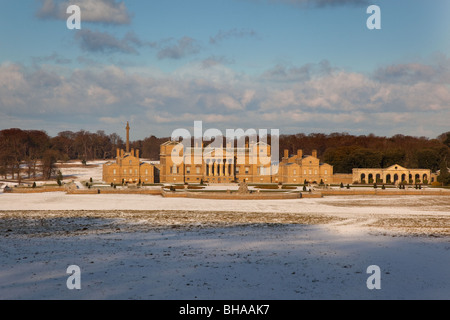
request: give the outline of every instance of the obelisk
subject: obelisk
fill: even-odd
[[[129,142],[129,131],[130,129],[129,122],[127,122],[126,131],[126,153],[129,153],[130,152],[129,145],[130,147]]]

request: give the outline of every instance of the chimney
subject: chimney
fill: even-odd
[[[284,149],[284,158],[288,158],[289,156],[289,150],[288,149]]]
[[[116,153],[116,157],[119,158],[120,156],[120,150],[121,149],[117,148]]]
[[[302,159],[303,153],[302,149],[298,149],[297,152],[297,157],[298,159]]]
[[[139,153],[140,153],[138,148],[137,150],[136,148],[136,157],[139,158]]]
[[[317,158],[317,150],[313,150],[312,152],[312,156],[316,158]]]
[[[122,149],[120,151],[122,159],[124,155],[124,150]]]
[[[135,157],[133,156],[135,156],[134,148],[131,148],[131,156]]]

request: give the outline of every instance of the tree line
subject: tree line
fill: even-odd
[[[19,174],[19,168],[22,175],[24,171],[21,167],[25,167],[25,175],[28,179],[35,178],[39,175],[48,180],[55,172],[55,165],[57,161],[80,160],[84,163],[91,160],[100,159],[113,159],[116,155],[116,150],[119,148],[125,149],[125,142],[117,133],[107,134],[103,131],[92,132],[81,130],[76,132],[68,131],[59,132],[55,137],[50,137],[45,131],[39,130],[23,130],[16,128],[0,130],[0,175],[6,179],[8,175],[13,179],[19,180],[23,177]],[[131,142],[131,148],[140,149],[142,157],[154,160],[159,160],[159,145],[168,140],[168,138],[158,138],[152,136],[145,139]]]
[[[410,168],[420,168],[445,171],[450,163],[450,132],[446,132],[433,139],[401,135],[389,137],[376,136],[372,134],[359,136],[343,133],[321,134],[322,133],[281,135],[279,141],[280,160],[286,148],[290,154],[295,154],[298,149],[302,149],[304,154],[311,154],[312,150],[316,150],[321,161],[333,165],[335,173],[351,173],[353,168],[385,168],[395,164]],[[92,132],[81,130],[76,132],[68,131],[61,132],[51,138],[45,131],[37,130],[23,130],[16,128],[0,130],[0,176],[10,176],[14,179],[20,179],[19,168],[24,166],[27,178],[35,178],[39,173],[45,178],[50,178],[55,172],[55,165],[56,161],[80,160],[84,162],[96,159],[113,159],[116,155],[117,148],[125,149],[125,142],[117,133],[107,134],[103,131]],[[153,135],[144,139],[130,142],[130,147],[141,150],[140,157],[152,160],[159,160],[160,145],[170,139],[166,137],[159,138]]]
[[[295,153],[297,149],[303,149],[303,154],[311,154],[312,150],[317,150],[319,159],[324,162],[334,166],[334,173],[351,173],[353,168],[386,168],[392,165],[397,164],[409,168],[419,168],[430,169],[434,172],[438,170],[443,163],[448,164],[450,161],[450,132],[442,134],[434,139],[401,135],[396,135],[392,137],[386,137],[376,136],[372,134],[357,136],[344,133],[320,134],[313,134],[307,135],[303,134],[289,135],[284,135],[280,137],[280,155],[283,149],[288,149],[291,154]]]

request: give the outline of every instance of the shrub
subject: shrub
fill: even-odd
[[[348,189],[350,189],[350,185],[348,183],[346,187]]]
[[[340,184],[340,188],[344,188],[344,186],[342,182]]]
[[[307,191],[307,190],[306,186],[303,186],[303,191]]]
[[[384,183],[381,188],[384,190],[386,189]]]
[[[36,182],[33,182],[32,188],[36,188]]]
[[[375,182],[373,186],[375,190],[376,188],[377,190],[377,184]]]

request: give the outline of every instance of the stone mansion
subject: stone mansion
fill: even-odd
[[[160,146],[160,159],[159,164],[141,161],[138,150],[130,149],[129,134],[130,127],[127,122],[126,131],[126,150],[117,149],[116,160],[103,164],[103,182],[115,184],[130,183],[143,183],[147,184],[158,183],[188,184],[209,183],[228,183],[244,181],[251,183],[277,183],[290,184],[317,183],[331,184],[348,183],[398,183],[406,181],[408,183],[432,183],[436,177],[430,170],[422,169],[409,169],[396,165],[384,169],[364,168],[353,169],[353,174],[334,174],[332,165],[321,162],[317,155],[317,151],[313,150],[310,155],[304,154],[302,150],[297,150],[296,154],[289,154],[288,150],[284,150],[282,160],[274,162],[271,158],[271,146],[263,142],[247,143],[242,147],[227,146],[212,148],[208,145],[198,144],[185,149],[182,144],[174,141],[167,141]],[[194,156],[201,155],[199,159]]]

